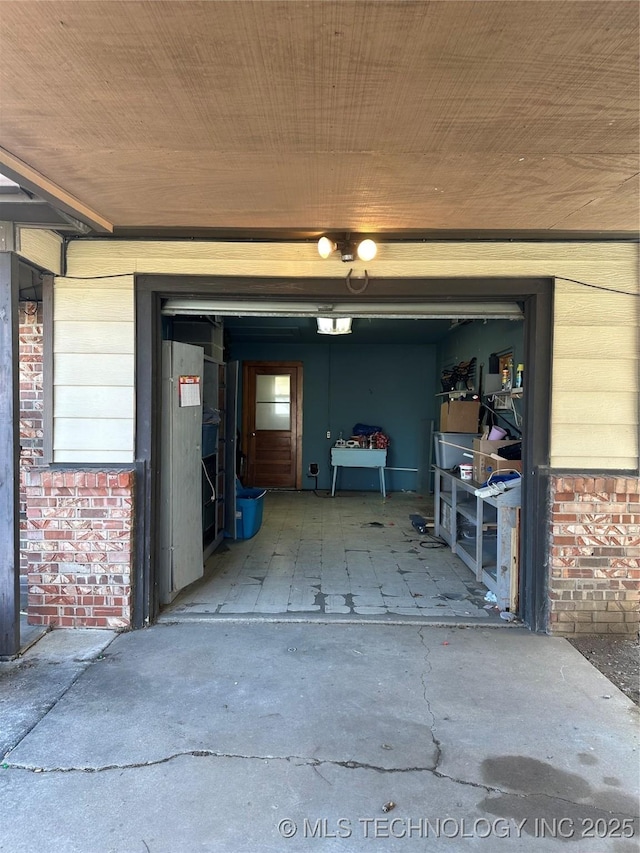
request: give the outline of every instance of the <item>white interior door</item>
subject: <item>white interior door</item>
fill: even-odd
[[[160,600],[163,605],[169,603],[181,589],[203,575],[202,489],[202,388],[204,353],[203,348],[166,340],[162,346],[162,415],[161,456],[161,545]]]

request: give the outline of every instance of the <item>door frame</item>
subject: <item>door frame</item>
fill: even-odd
[[[508,300],[520,302],[524,310],[524,359],[527,366],[527,387],[523,409],[523,424],[526,437],[523,456],[522,519],[519,586],[520,614],[532,631],[545,632],[548,627],[548,602],[550,490],[550,449],[554,279],[550,277],[471,277],[467,278],[407,278],[369,279],[365,302],[400,305],[404,302],[438,302],[450,305],[454,317],[456,304],[463,300],[494,302]],[[156,567],[159,514],[159,425],[161,397],[159,355],[162,338],[161,299],[175,297],[202,298],[222,298],[237,302],[240,310],[243,300],[276,298],[299,302],[303,300],[326,302],[345,300],[345,279],[195,276],[135,274],[136,334],[135,378],[136,414],[135,454],[136,464],[135,521],[136,526],[132,626],[138,628],[153,622],[160,611]]]
[[[250,367],[273,368],[276,372],[280,368],[296,369],[296,419],[295,426],[296,434],[295,445],[296,459],[295,482],[293,489],[300,490],[302,486],[302,434],[303,420],[302,416],[303,400],[303,363],[299,361],[259,361],[254,360],[243,362],[242,411],[242,435],[243,447],[248,448],[249,444],[249,422],[248,389],[247,377]]]

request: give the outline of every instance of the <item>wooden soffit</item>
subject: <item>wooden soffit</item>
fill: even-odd
[[[638,231],[638,93],[639,89],[638,6],[637,1],[431,2],[360,0],[150,2],[4,0],[0,10],[0,169],[53,197],[99,230],[235,229],[248,235],[265,230],[383,232],[501,231],[634,233]]]

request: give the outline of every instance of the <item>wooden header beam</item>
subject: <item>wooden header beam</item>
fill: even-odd
[[[114,228],[113,224],[91,208],[5,149],[0,147],[0,169],[4,175],[51,204],[90,226],[95,231],[101,233],[112,233]]]

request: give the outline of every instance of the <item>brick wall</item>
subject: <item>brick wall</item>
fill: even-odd
[[[19,386],[20,416],[20,528],[21,543],[20,573],[25,576],[28,567],[27,558],[26,531],[27,527],[26,508],[26,475],[33,465],[38,463],[43,454],[43,343],[42,304],[35,302],[20,302],[19,307]]]
[[[102,470],[75,471],[32,468],[26,475],[26,526],[29,578],[28,611],[30,624],[42,624],[61,627],[128,628],[131,620],[131,586],[134,472]]]
[[[637,635],[639,626],[640,568],[640,480],[636,477],[560,477],[552,478],[552,521],[549,595],[550,603],[550,627],[553,634],[572,635],[577,633]]]

